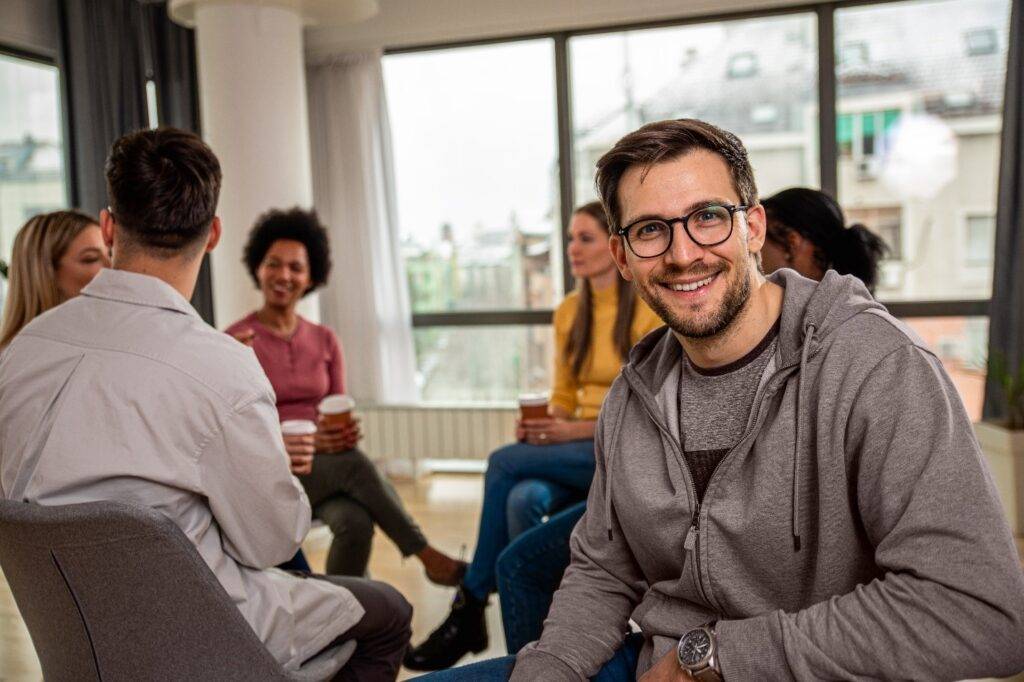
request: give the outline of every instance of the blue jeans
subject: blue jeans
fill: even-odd
[[[570,561],[569,539],[574,528],[586,510],[586,500],[575,504],[551,516],[548,521],[533,528],[513,540],[497,559],[497,580],[507,652],[514,655],[525,645],[540,638],[544,621],[550,608],[554,594]]]
[[[484,682],[502,682],[508,680],[514,667],[515,656],[507,656],[437,672],[416,678],[424,682],[459,682],[463,681]],[[626,636],[623,645],[615,654],[600,670],[597,675],[591,678],[592,682],[634,682],[639,655],[644,643],[643,634],[636,633]]]
[[[500,448],[490,455],[484,483],[484,497],[475,553],[464,579],[464,587],[475,597],[482,600],[496,590],[496,565],[498,556],[512,538],[510,530],[524,531],[524,525],[533,525],[557,508],[551,505],[568,503],[585,497],[594,474],[594,445],[592,439],[553,445],[539,446],[517,443]],[[516,485],[528,480],[535,481],[520,489],[512,497]],[[510,497],[515,506],[512,523],[509,516]]]

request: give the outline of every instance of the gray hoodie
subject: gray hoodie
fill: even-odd
[[[778,348],[761,379],[744,437],[717,466],[700,506],[681,450],[677,393],[682,347],[668,330],[653,333],[638,344],[604,402],[596,433],[597,466],[586,513],[571,536],[572,560],[554,600],[541,639],[520,652],[512,680],[577,680],[593,676],[621,644],[631,616],[646,636],[637,677],[673,647],[688,629],[716,619],[724,680],[911,679],[935,680],[1008,675],[1024,669],[1024,575],[992,481],[958,394],[940,363],[915,334],[885,311],[856,279],[829,272],[819,284],[786,269],[770,278],[785,289]]]

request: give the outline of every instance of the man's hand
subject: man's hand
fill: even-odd
[[[315,437],[316,453],[338,453],[353,449],[358,443],[361,438],[361,434],[359,426],[359,420],[354,418],[346,425],[329,427],[321,416],[318,420],[318,430]]]
[[[676,655],[676,650],[673,648],[665,655],[651,668],[640,678],[638,682],[693,682],[693,678],[685,671],[680,667]]]
[[[314,439],[314,435],[284,435],[285,448],[289,455],[291,472],[295,475],[305,475],[311,473],[313,465],[313,457],[315,450]]]

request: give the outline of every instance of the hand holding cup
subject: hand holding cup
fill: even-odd
[[[354,402],[348,395],[331,395],[323,399],[319,406],[318,429],[316,437],[316,451],[323,453],[335,453],[350,450],[356,446],[361,437],[359,426],[359,420],[352,416]]]
[[[284,439],[285,448],[289,456],[291,472],[295,475],[306,475],[312,472],[313,464],[313,457],[315,453],[315,436],[317,429],[316,424],[308,420],[287,420],[281,424],[282,432]]]

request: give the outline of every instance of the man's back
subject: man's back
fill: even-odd
[[[202,322],[182,296],[157,278],[119,271],[104,271],[80,296],[36,319],[10,344],[0,360],[0,487],[5,497],[50,505],[116,499],[158,509],[174,520],[193,543],[251,625],[278,660],[292,668],[313,655],[358,620],[363,611],[346,590],[322,581],[303,580],[266,567],[285,561],[295,552],[309,527],[309,505],[301,486],[290,474],[279,433],[272,389],[250,350]]]

